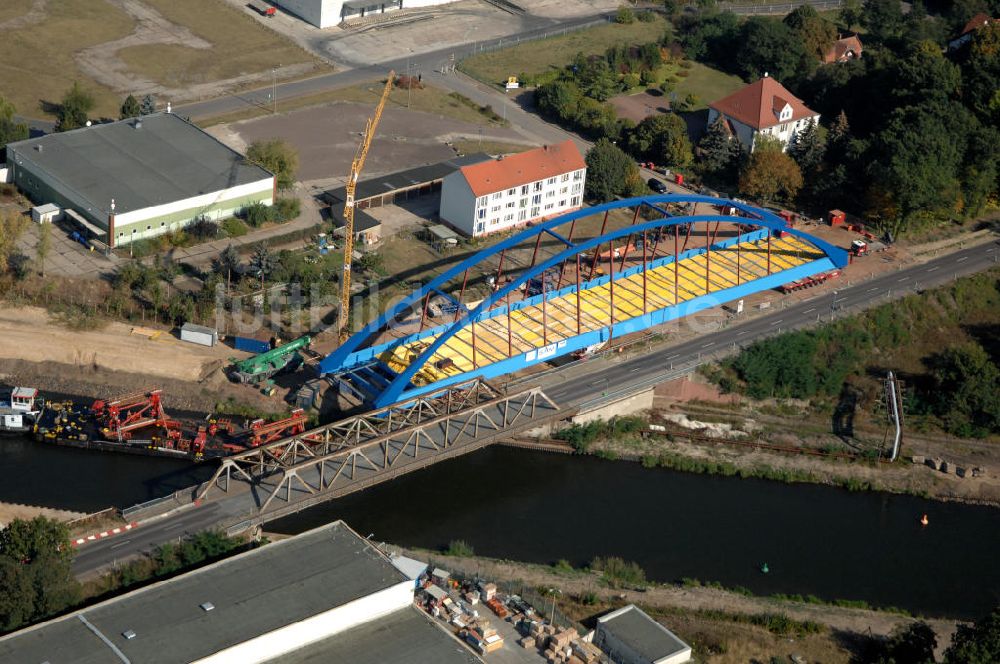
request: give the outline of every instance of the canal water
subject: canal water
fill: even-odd
[[[639,563],[651,580],[672,581],[687,577],[748,588],[756,594],[812,594],[825,599],[865,600],[874,605],[899,607],[928,616],[974,617],[990,610],[1000,599],[1000,510],[876,493],[854,493],[828,487],[691,474],[642,467],[638,463],[608,461],[494,446],[429,468],[269,524],[267,530],[295,534],[339,518],[364,535],[401,545],[443,550],[451,540],[464,539],[480,555],[548,564],[562,558],[581,568],[596,556],[617,556]],[[930,522],[925,528],[918,521],[925,512]],[[759,571],[765,561],[771,572]]]

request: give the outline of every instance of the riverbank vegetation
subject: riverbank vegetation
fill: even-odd
[[[941,430],[960,437],[984,438],[1000,432],[1000,345],[1000,270],[995,269],[936,288],[812,330],[788,333],[752,344],[738,355],[704,372],[726,392],[735,392],[755,399],[792,398],[809,401],[813,411],[832,412],[856,405],[871,412],[879,402],[880,379],[891,369],[905,381],[905,397],[908,425],[920,431]]]

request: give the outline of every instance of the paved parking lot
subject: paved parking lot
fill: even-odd
[[[45,274],[69,277],[84,277],[95,278],[104,273],[111,273],[120,261],[113,256],[109,258],[96,251],[91,251],[69,237],[73,229],[65,222],[56,222],[51,229],[51,248],[46,258],[44,268]],[[21,252],[33,260],[36,258],[37,245],[40,233],[40,225],[32,223],[18,241],[17,245]]]

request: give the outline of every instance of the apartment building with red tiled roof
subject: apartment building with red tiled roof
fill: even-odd
[[[586,164],[578,148],[570,139],[556,145],[547,145],[521,153],[465,166],[445,177],[442,184],[440,214],[441,220],[466,235],[476,237],[505,230],[555,216],[581,207],[586,175]]]

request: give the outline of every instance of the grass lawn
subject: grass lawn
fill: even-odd
[[[167,20],[186,27],[195,35],[213,44],[213,48],[202,50],[167,44],[152,44],[124,49],[119,54],[131,70],[168,87],[179,87],[267,71],[276,66],[286,66],[314,61],[319,67],[319,61],[291,41],[285,39],[255,20],[245,11],[240,11],[219,0],[142,0],[145,4],[162,14]]]
[[[5,0],[0,8],[0,23],[26,14],[30,9],[34,0]]]
[[[537,75],[551,69],[559,69],[570,63],[578,52],[588,55],[604,53],[608,47],[621,42],[638,44],[660,40],[668,26],[666,21],[658,17],[655,21],[647,23],[639,21],[627,25],[611,23],[546,39],[532,41],[494,52],[478,54],[465,59],[459,64],[463,71],[485,83],[498,85],[509,76],[522,74]]]
[[[708,103],[729,95],[744,86],[745,84],[739,77],[722,72],[694,61],[689,76],[680,79],[675,90],[679,99],[683,99],[687,94],[695,94],[700,102],[692,110],[706,109]]]
[[[42,103],[56,104],[76,79],[80,80],[83,87],[94,94],[97,102],[93,116],[117,117],[120,100],[113,91],[88,80],[77,67],[73,56],[74,52],[90,46],[122,38],[133,31],[134,22],[126,13],[107,2],[88,0],[58,0],[47,5],[48,16],[42,22],[16,29],[0,31],[0,93],[15,105],[20,114],[31,117],[43,117],[50,112]],[[8,0],[3,0],[0,18],[6,18],[9,13]],[[20,7],[20,0],[15,0],[13,7]],[[24,14],[15,10],[14,15]]]

